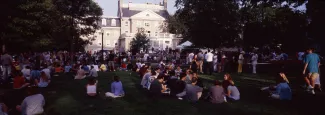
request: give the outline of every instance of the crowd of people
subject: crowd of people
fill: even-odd
[[[227,55],[227,53],[219,52],[219,53],[208,50],[205,54],[201,51],[197,52],[188,52],[185,57],[182,57],[180,52],[158,52],[154,54],[143,53],[141,54],[132,54],[131,52],[116,54],[113,52],[108,52],[104,53],[98,52],[91,53],[87,52],[83,53],[70,53],[65,51],[37,53],[23,53],[19,55],[12,56],[5,52],[1,57],[1,84],[12,83],[13,89],[15,90],[13,95],[17,96],[17,100],[23,98],[21,104],[16,106],[16,110],[26,114],[39,114],[44,112],[43,107],[45,104],[45,100],[42,94],[37,91],[40,88],[46,88],[54,81],[50,78],[57,76],[62,73],[73,75],[75,80],[87,79],[86,92],[87,96],[94,97],[98,95],[97,87],[98,83],[97,79],[98,75],[97,71],[108,72],[113,72],[118,70],[125,71],[133,71],[137,72],[141,79],[140,85],[148,92],[149,96],[154,98],[168,96],[192,102],[196,102],[200,100],[207,100],[213,103],[221,103],[240,100],[240,92],[230,74],[224,74],[224,81],[215,80],[213,86],[209,87],[204,84],[200,75],[205,74],[211,75],[215,72],[225,72],[229,63],[237,64],[237,73],[243,73],[243,63],[248,63],[252,65],[252,73],[256,74],[256,67],[259,57],[258,53],[247,53],[241,51],[235,55]],[[313,49],[308,49],[306,54],[302,60],[305,63],[303,73],[305,76],[304,80],[306,81],[307,90],[313,94],[316,87],[320,88],[319,72],[320,60],[317,54],[313,53]],[[269,96],[275,99],[286,100],[291,100],[292,96],[292,92],[289,83],[289,81],[284,73],[281,71],[277,77],[277,83],[271,86],[265,87],[261,89],[269,94]],[[104,94],[108,97],[115,98],[123,97],[125,94],[122,83],[118,76],[113,76],[114,80],[111,84],[111,91]],[[1,104],[2,111],[0,113],[7,113],[6,104]],[[158,66],[153,68],[151,62],[158,62]],[[23,94],[26,89],[28,93],[26,98]]]

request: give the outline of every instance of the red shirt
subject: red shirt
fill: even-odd
[[[21,88],[25,83],[25,78],[21,76],[17,76],[19,77],[15,77],[13,81],[13,87],[14,89],[19,88]]]

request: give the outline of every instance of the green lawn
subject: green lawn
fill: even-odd
[[[241,75],[233,75],[233,78],[241,93],[241,99],[239,102],[222,104],[217,105],[202,101],[196,104],[192,104],[187,102],[171,98],[164,98],[157,100],[153,100],[147,97],[144,91],[139,87],[140,79],[133,72],[131,76],[129,72],[115,72],[113,73],[99,73],[98,84],[98,90],[101,94],[96,98],[90,98],[86,96],[85,91],[86,80],[73,80],[72,76],[64,75],[54,78],[53,76],[53,81],[50,87],[44,90],[43,93],[46,99],[46,114],[49,115],[125,115],[208,115],[233,114],[240,115],[245,114],[250,115],[261,114],[272,115],[270,114],[284,115],[306,114],[304,110],[303,111],[304,105],[296,105],[307,102],[306,101],[297,101],[305,98],[309,99],[308,95],[306,96],[300,96],[300,92],[296,98],[298,98],[290,102],[283,102],[275,101],[261,95],[259,88],[262,86],[267,86],[268,84],[272,84],[272,77],[268,77],[266,81],[260,80],[261,76],[245,74]],[[120,76],[122,82],[126,93],[125,97],[117,99],[104,98],[104,93],[110,90],[110,84],[114,75]],[[212,85],[213,80],[218,79],[223,79],[223,74],[217,74],[213,76],[201,75],[200,76],[207,87]],[[312,96],[318,100],[320,96]],[[256,79],[245,79],[247,78],[258,78]],[[313,108],[317,110],[319,108]]]

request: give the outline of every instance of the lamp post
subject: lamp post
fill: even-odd
[[[105,30],[101,29],[102,39],[102,45],[101,43],[102,47],[102,61],[104,61],[104,43],[103,45],[104,41],[104,31]]]

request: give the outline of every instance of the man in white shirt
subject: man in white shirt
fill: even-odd
[[[253,74],[256,74],[256,68],[258,57],[259,56],[255,53],[253,53],[251,58],[251,62],[253,69]]]
[[[91,69],[89,75],[91,77],[98,77],[98,75],[97,70],[93,67],[95,66],[91,66]]]
[[[214,56],[210,51],[209,49],[208,52],[205,57],[206,57],[207,64],[207,68],[209,71],[211,76],[213,72],[213,56]]]
[[[145,53],[143,57],[143,61],[146,62],[147,62],[147,60],[149,56],[149,54]]]

